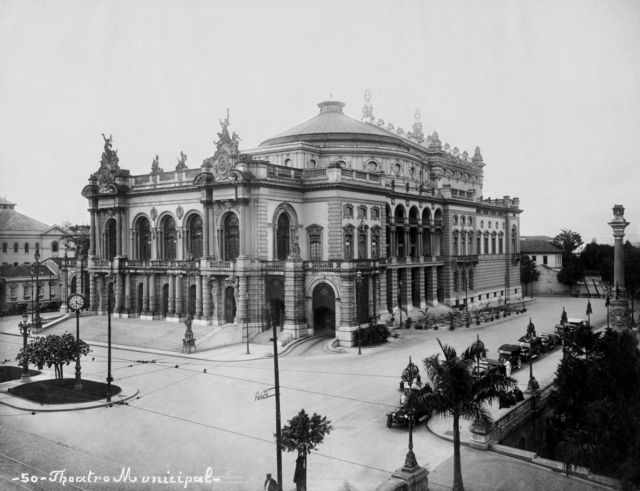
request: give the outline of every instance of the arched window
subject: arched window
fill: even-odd
[[[59,249],[58,242],[56,241],[52,241],[51,245],[51,249],[52,253],[57,253]]]
[[[277,219],[276,230],[276,260],[284,260],[288,257],[290,249],[290,221],[288,215],[285,213],[281,213]]]
[[[165,260],[172,260],[176,259],[176,250],[177,236],[175,224],[175,220],[170,216],[166,216],[162,221],[161,230],[161,257]]]
[[[186,239],[187,237],[187,253],[190,253],[194,259],[198,259],[202,257],[203,253],[203,223],[201,217],[196,214],[189,216],[187,224]]]
[[[137,258],[141,260],[147,260],[151,258],[151,232],[149,220],[142,216],[138,221],[137,219],[135,233]]]
[[[105,259],[111,260],[116,256],[117,234],[117,225],[115,219],[109,219],[106,224],[105,229]]]
[[[239,254],[239,248],[240,234],[238,217],[235,214],[231,213],[224,219],[223,242],[223,256],[224,260],[233,260],[237,258]]]

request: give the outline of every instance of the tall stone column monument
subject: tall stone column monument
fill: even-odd
[[[625,228],[630,224],[624,218],[624,207],[621,205],[614,205],[613,210],[614,218],[609,224],[613,230],[614,242],[614,275],[612,297],[610,301],[610,313],[613,327],[617,329],[621,329],[629,326],[629,314],[628,301],[625,288],[623,240]]]

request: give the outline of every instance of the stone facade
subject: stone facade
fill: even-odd
[[[440,303],[455,306],[520,299],[519,269],[515,260],[519,252],[519,202],[517,198],[486,199],[482,198],[483,160],[478,148],[472,157],[441,143],[436,132],[425,139],[417,122],[413,132],[401,135],[375,123],[358,121],[343,114],[343,102],[326,101],[319,104],[321,114],[260,144],[257,148],[239,152],[237,134],[228,134],[229,119],[223,120],[214,155],[190,170],[182,153],[176,170],[162,171],[156,155],[150,173],[135,176],[120,168],[118,155],[107,137],[101,166],[83,190],[91,212],[92,242],[89,266],[94,308],[104,312],[106,294],[114,295],[115,314],[173,321],[193,315],[195,323],[241,328],[255,334],[275,321],[287,339],[329,330],[344,346],[353,344],[353,331],[390,317],[399,308],[410,315]]]

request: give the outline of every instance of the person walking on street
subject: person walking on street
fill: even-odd
[[[270,473],[266,473],[266,479],[264,485],[264,491],[278,491],[278,486],[277,481],[276,481],[272,478]]]

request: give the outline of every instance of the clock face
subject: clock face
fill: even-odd
[[[85,301],[83,296],[80,294],[75,293],[69,296],[67,303],[70,309],[74,310],[75,311],[81,310],[84,306]]]

